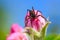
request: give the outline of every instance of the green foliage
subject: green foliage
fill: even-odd
[[[4,32],[1,30],[0,33],[0,40],[6,40],[6,36]]]
[[[46,36],[44,40],[60,40],[60,35],[54,34],[50,34]]]
[[[6,40],[6,37],[9,30],[6,29],[8,29],[7,26],[7,14],[6,13],[3,5],[1,5],[0,8],[0,40]]]

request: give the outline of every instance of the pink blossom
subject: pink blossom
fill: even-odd
[[[23,28],[17,24],[12,24],[11,28],[10,33],[18,32],[22,32],[23,30]]]
[[[23,28],[22,28],[17,24],[13,24],[11,28],[11,32],[10,35],[8,35],[6,40],[28,40],[26,33],[23,32]]]
[[[7,40],[27,40],[27,38],[25,34],[23,33],[15,32],[17,33],[13,33],[7,37]]]
[[[7,38],[7,40],[28,40],[28,37],[27,39],[26,34],[17,32],[15,33],[10,34]]]
[[[33,10],[29,10],[28,9],[27,14],[25,18],[25,27],[31,27],[38,31],[42,29],[46,23],[47,19],[46,21],[45,17],[43,17],[42,13],[40,11],[32,9]],[[31,12],[31,13],[30,14],[30,12]],[[31,16],[31,14],[32,14],[32,15]]]

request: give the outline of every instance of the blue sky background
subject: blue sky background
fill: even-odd
[[[27,9],[31,9],[32,7],[32,6],[37,10],[43,11],[42,12],[42,14],[47,18],[49,15],[49,19],[52,23],[49,25],[47,33],[48,32],[49,34],[52,28],[55,28],[56,25],[59,31],[60,29],[60,0],[0,0],[0,4],[1,2],[4,6],[5,10],[7,13],[6,13],[8,17],[7,25],[9,28],[11,24],[16,23],[17,23],[23,27],[24,27],[24,20],[27,10]],[[60,31],[56,32],[59,33],[60,33]]]

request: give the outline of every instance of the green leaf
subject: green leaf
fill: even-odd
[[[44,26],[40,32],[42,34],[40,35],[41,37],[40,36],[41,40],[43,40],[46,34],[47,28],[50,22],[47,22],[45,26]]]

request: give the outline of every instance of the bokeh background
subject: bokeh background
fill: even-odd
[[[51,21],[51,24],[49,26],[47,30],[47,36],[46,37],[45,40],[49,40],[50,39],[50,40],[53,40],[54,39],[54,40],[57,40],[57,38],[60,38],[60,36],[56,36],[60,34],[60,0],[0,0],[0,40],[6,40],[6,37],[9,34],[10,26],[15,23],[17,23],[23,27],[24,27],[24,19],[27,12],[27,9],[31,9],[33,5],[34,9],[42,11],[42,13],[46,18],[49,17],[49,20]],[[56,37],[56,38],[55,37]],[[55,39],[54,38],[55,38]],[[60,39],[59,40],[60,40]]]

